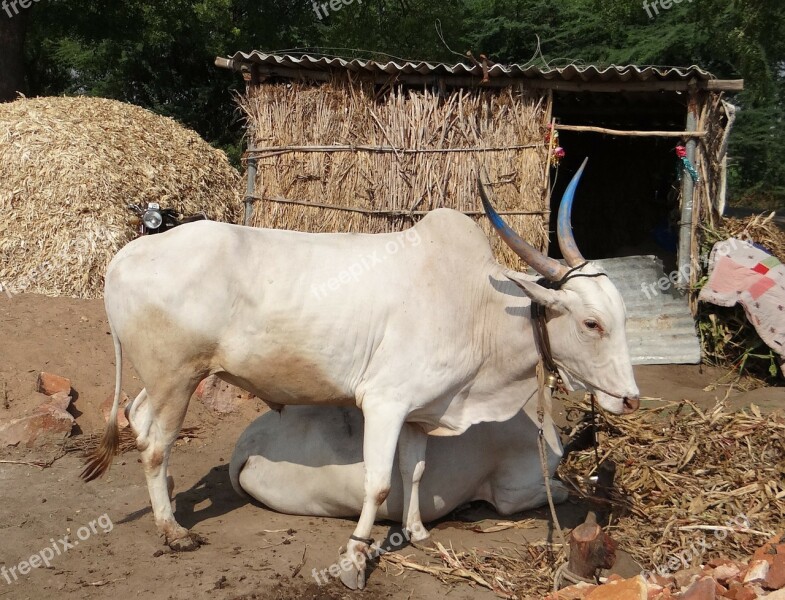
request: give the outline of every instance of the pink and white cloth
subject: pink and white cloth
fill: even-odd
[[[748,319],[765,343],[781,357],[781,369],[785,375],[785,267],[778,258],[768,253],[749,242],[733,238],[714,244],[709,261],[709,279],[700,291],[699,300],[706,301],[722,306],[732,306],[739,302],[744,308]]]

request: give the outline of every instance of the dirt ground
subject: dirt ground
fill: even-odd
[[[364,592],[351,593],[337,583],[318,587],[311,572],[332,565],[354,526],[351,520],[298,517],[276,513],[237,497],[230,485],[226,469],[236,440],[246,425],[263,411],[262,403],[248,399],[236,414],[220,417],[194,400],[184,425],[200,427],[197,437],[177,442],[170,466],[175,480],[175,512],[180,523],[205,537],[209,543],[193,553],[169,554],[156,533],[142,470],[135,450],[118,457],[107,477],[85,485],[79,478],[81,457],[68,453],[46,469],[10,462],[0,463],[0,564],[8,569],[51,546],[60,549],[46,566],[7,581],[0,570],[0,599],[135,597],[298,600],[384,598],[403,600],[447,596],[457,600],[495,598],[491,592],[462,583],[446,585],[426,574],[410,572],[401,575],[374,569]],[[99,406],[113,388],[114,356],[102,302],[26,295],[9,298],[0,294],[0,418],[18,416],[43,400],[34,390],[38,371],[45,370],[69,377],[77,393],[72,410],[81,431],[91,434],[104,426]],[[645,407],[663,400],[691,399],[707,406],[726,394],[726,387],[703,391],[724,372],[693,366],[655,366],[635,368]],[[549,534],[545,509],[516,516],[536,519],[537,527],[482,534],[468,530],[463,521],[454,516],[434,525],[433,538],[456,549],[510,547],[545,538]],[[754,402],[765,409],[785,407],[785,388],[765,388],[731,396],[736,407]],[[572,527],[582,520],[586,507],[569,502],[559,508],[563,527]],[[499,520],[490,509],[474,505],[462,518],[486,518],[489,525]],[[0,459],[18,461],[42,458],[17,449],[3,449]],[[127,366],[124,389],[132,398],[142,386]],[[390,525],[377,524],[372,535],[381,540],[390,532]],[[618,568],[624,575],[633,573],[637,567],[622,559]],[[65,552],[58,541],[69,533],[74,547]],[[401,552],[426,560],[422,552],[408,547]],[[95,532],[86,529],[92,520]]]

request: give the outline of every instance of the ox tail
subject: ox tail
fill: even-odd
[[[112,328],[110,323],[115,350],[116,374],[114,398],[112,407],[103,436],[97,448],[88,455],[81,477],[84,481],[89,482],[105,474],[108,470],[118,450],[120,441],[118,421],[117,422],[122,386],[122,346],[118,337]]]

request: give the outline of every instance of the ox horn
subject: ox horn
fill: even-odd
[[[509,247],[532,268],[547,279],[553,281],[558,281],[566,274],[567,270],[561,263],[543,254],[524,240],[504,222],[502,218],[493,207],[488,195],[488,191],[483,181],[483,174],[478,176],[479,190],[485,212],[497,232]]]
[[[557,225],[557,236],[560,249],[565,260],[570,267],[576,267],[585,263],[586,261],[578,249],[573,233],[571,223],[571,217],[574,195],[587,162],[587,157],[573,177],[563,195],[558,212]]]

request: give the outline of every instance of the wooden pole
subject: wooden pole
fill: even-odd
[[[617,467],[613,461],[605,461],[598,466],[598,479],[593,492],[594,499],[598,501],[598,508],[589,512],[584,523],[575,528],[571,533],[569,538],[570,556],[567,568],[570,572],[585,579],[594,579],[598,570],[612,568],[616,560],[615,552],[617,544],[602,528],[600,524],[607,519],[608,505]]]
[[[596,520],[596,514],[592,511],[587,516],[585,522],[577,527],[571,532],[569,540],[570,550],[570,557],[567,568],[572,573],[584,579],[594,579],[597,571],[601,569],[611,569],[615,563],[616,557],[615,552],[617,544],[609,535],[605,533]]]
[[[427,210],[375,209],[368,209],[356,207],[333,205],[302,200],[288,199],[272,197],[247,196],[246,199],[258,200],[284,204],[288,204],[339,211],[351,212],[369,215],[373,215],[391,217],[423,216],[432,211]],[[518,211],[513,210],[497,211],[500,215],[539,215],[550,214],[549,210]],[[480,216],[485,214],[485,211],[475,210],[461,211],[462,213],[469,216]]]
[[[408,154],[434,154],[488,152],[499,152],[544,147],[544,142],[532,143],[534,144],[515,145],[500,147],[473,147],[451,148],[408,148],[400,149],[390,146],[348,145],[340,145],[310,146],[300,145],[251,148],[247,150],[248,154],[263,158],[293,152],[323,152],[327,153],[336,152],[362,152]]]
[[[563,131],[588,132],[599,133],[609,135],[635,137],[655,137],[678,138],[689,138],[706,137],[707,131],[697,131],[693,130],[687,131],[666,131],[652,130],[648,131],[638,130],[619,130],[600,127],[557,124],[555,129]]]
[[[681,186],[681,215],[679,233],[677,259],[679,277],[677,287],[685,292],[689,289],[691,265],[691,236],[693,220],[693,199],[695,186],[690,174],[683,168]],[[686,123],[687,131],[696,131],[698,124],[698,102],[697,93],[693,91],[689,98]],[[691,164],[695,165],[697,143],[693,138],[686,143],[686,157]]]

